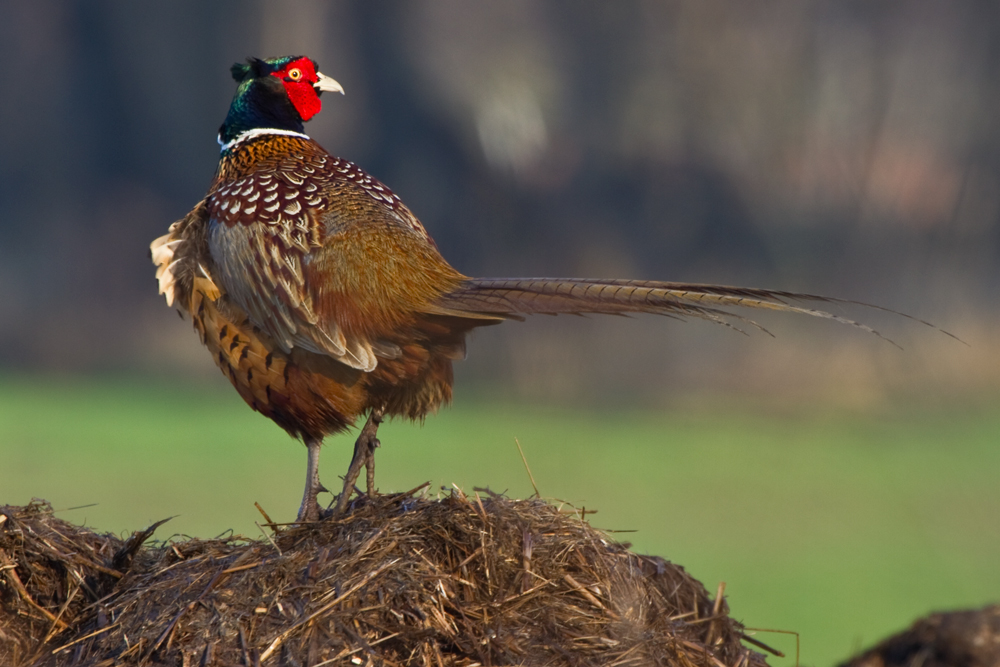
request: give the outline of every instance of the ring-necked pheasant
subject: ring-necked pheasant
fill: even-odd
[[[335,511],[344,512],[362,466],[367,468],[368,494],[374,494],[374,455],[377,427],[385,415],[420,419],[452,398],[452,362],[465,356],[465,334],[474,328],[537,313],[648,313],[705,318],[722,324],[731,319],[750,321],[722,309],[736,306],[802,313],[865,326],[824,312],[792,305],[786,299],[836,301],[817,296],[762,289],[647,281],[531,278],[475,279],[462,275],[446,262],[420,222],[391,190],[351,162],[332,156],[303,132],[303,124],[321,110],[320,92],[344,92],[336,81],[318,72],[315,61],[298,56],[264,60],[252,58],[230,70],[239,85],[218,137],[222,156],[206,197],[150,246],[160,288],[168,303],[190,314],[205,346],[245,401],[308,446],[307,479],[298,521],[320,518],[318,460],[323,437],[346,429],[367,413]]]

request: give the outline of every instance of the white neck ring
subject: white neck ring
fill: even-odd
[[[256,128],[242,133],[233,139],[226,143],[222,143],[221,136],[216,139],[221,146],[220,153],[223,153],[242,142],[258,136],[267,135],[273,135],[292,136],[307,139],[311,139],[308,135],[301,133],[287,130],[272,128]]]

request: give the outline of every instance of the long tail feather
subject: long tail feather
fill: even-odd
[[[749,325],[770,333],[752,320],[726,309],[732,307],[759,309],[802,314],[831,320],[859,328],[898,346],[868,325],[821,310],[795,305],[789,301],[807,301],[858,305],[892,313],[934,327],[929,323],[889,309],[853,301],[802,293],[773,290],[712,285],[633,280],[612,280],[528,278],[524,279],[471,279],[439,299],[438,306],[447,311],[521,319],[524,315],[541,314],[611,314],[648,313],[682,318],[687,316],[705,319],[741,330],[733,325],[733,321]]]

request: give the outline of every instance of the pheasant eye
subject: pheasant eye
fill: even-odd
[[[287,75],[290,80],[294,81],[298,81],[303,77],[302,72],[299,68],[294,68],[289,70]]]

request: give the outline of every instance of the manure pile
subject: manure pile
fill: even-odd
[[[846,662],[839,667],[997,667],[1000,663],[1000,605],[989,605],[983,608],[931,614],[914,622],[910,628],[884,640],[875,646]]]
[[[55,517],[48,503],[0,507],[0,665],[174,665],[181,666],[242,665],[449,665],[667,665],[681,667],[765,667],[764,657],[741,645],[742,626],[730,618],[725,600],[712,600],[703,586],[680,567],[658,558],[636,555],[577,517],[541,500],[514,500],[487,492],[468,497],[457,490],[439,501],[406,493],[359,501],[346,518],[293,527],[271,526],[276,532],[261,542],[242,538],[174,541],[145,545],[156,526],[124,539],[79,527]]]

